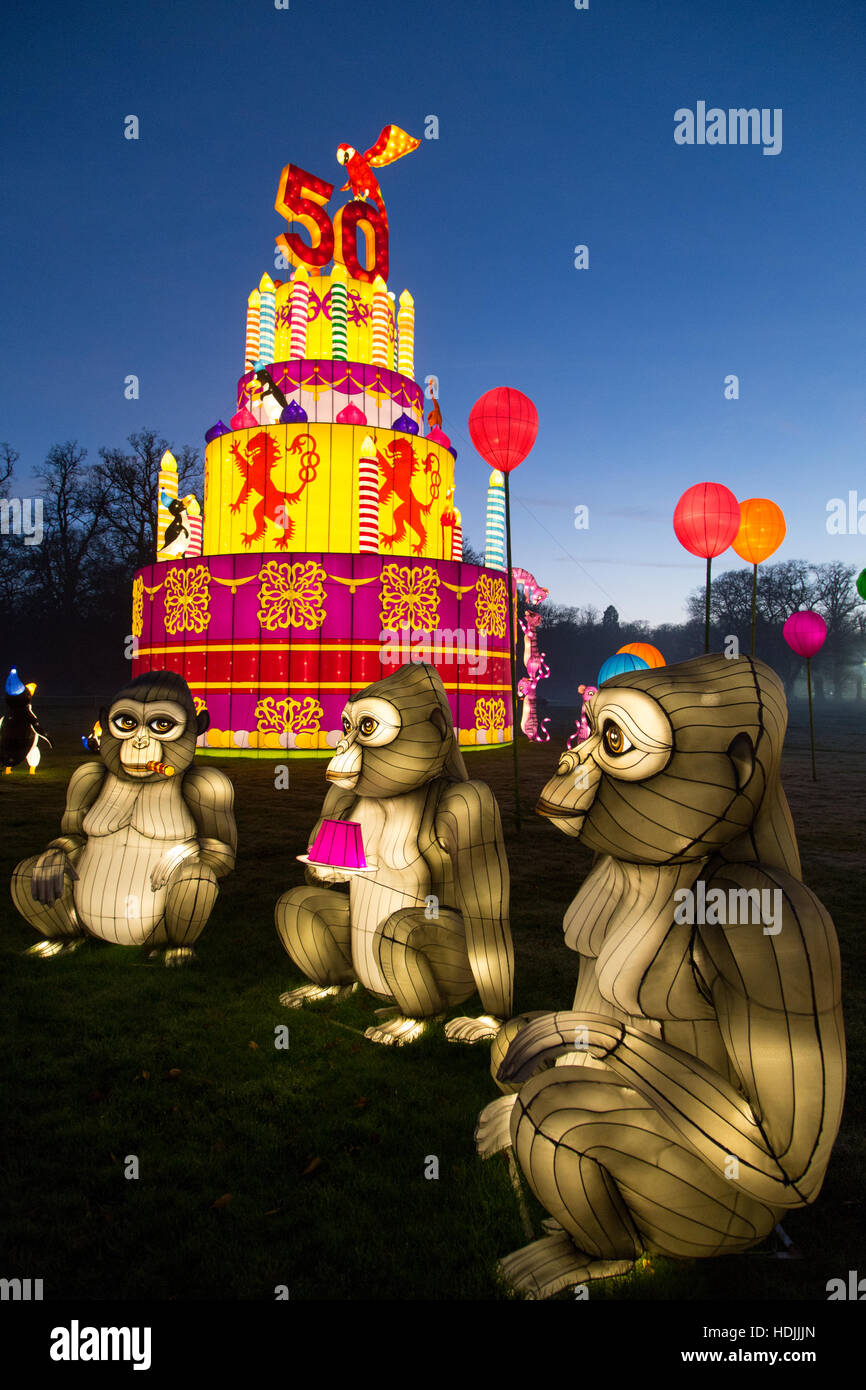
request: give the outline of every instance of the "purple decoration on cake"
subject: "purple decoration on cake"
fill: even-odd
[[[404,412],[393,422],[392,429],[417,435],[419,431],[419,427],[417,421]]]
[[[449,445],[448,450],[452,455],[456,462],[457,456],[457,451],[454,447]]]
[[[304,423],[308,421],[308,417],[307,413],[301,405],[294,401],[290,401],[280,414],[279,422],[290,424]]]
[[[222,420],[218,420],[218,422],[205,433],[205,443],[208,444],[222,435],[230,432],[229,428]]]
[[[336,423],[355,425],[363,425],[367,424],[367,417],[355,404],[351,402],[336,415]]]

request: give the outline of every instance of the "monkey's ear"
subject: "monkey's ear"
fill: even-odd
[[[430,721],[438,730],[443,741],[447,737],[449,732],[446,718],[444,713],[440,708],[436,707],[431,712],[430,717]]]
[[[746,732],[739,732],[728,746],[727,753],[734,765],[738,787],[741,791],[751,777],[754,769],[755,758],[754,747],[751,737]]]
[[[210,726],[210,716],[207,709],[203,708],[199,713],[197,717],[197,737],[202,735]]]

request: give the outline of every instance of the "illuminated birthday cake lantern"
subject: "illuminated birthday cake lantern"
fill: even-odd
[[[413,151],[421,142],[390,125],[368,151],[338,146],[354,199],[329,214],[334,185],[289,163],[282,172],[275,206],[289,226],[276,240],[287,279],[258,274],[243,303],[239,355],[244,365],[234,407],[206,432],[204,507],[178,495],[177,467],[167,455],[159,478],[160,542],[156,563],[135,575],[133,598],[136,673],[156,668],[177,671],[212,717],[203,747],[272,757],[284,750],[333,750],[342,735],[341,713],[349,695],[413,660],[433,663],[444,682],[461,745],[509,741],[512,727],[508,653],[507,579],[501,561],[492,568],[462,562],[462,527],[454,499],[456,453],[444,429],[438,402],[425,422],[423,390],[415,378],[417,303],[410,291],[389,291],[389,221],[374,171]]]

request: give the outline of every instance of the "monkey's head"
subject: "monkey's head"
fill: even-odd
[[[197,737],[209,727],[209,716],[206,709],[197,714],[187,682],[175,672],[154,671],[137,676],[115,696],[109,709],[100,709],[101,738],[98,753],[108,769],[123,781],[156,782],[165,774],[147,768],[148,762],[169,765],[177,776],[182,776],[194,758]]]
[[[583,707],[591,730],[588,738],[562,755],[556,773],[544,787],[536,809],[569,836],[578,837],[590,848],[625,861],[660,865],[690,862],[720,851],[753,830],[763,809],[784,807],[773,823],[780,844],[789,832],[793,848],[783,845],[783,860],[796,856],[796,845],[778,774],[787,715],[783,686],[771,668],[758,660],[709,655],[676,665],[625,673],[607,680]],[[749,858],[766,857],[754,848]]]
[[[448,699],[440,677],[431,664],[408,664],[384,679],[369,686],[348,701],[342,714],[343,735],[325,773],[328,780],[361,796],[388,797],[403,794],[441,775],[456,781],[468,778],[455,736]]]

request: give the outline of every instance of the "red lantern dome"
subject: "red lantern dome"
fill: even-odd
[[[538,414],[533,402],[519,390],[507,387],[498,387],[488,391],[475,403],[469,417],[469,432],[476,450],[491,467],[505,473],[512,471],[525,459],[535,443],[538,429]]]
[[[673,524],[678,540],[691,554],[707,559],[715,558],[730,547],[740,528],[740,507],[734,494],[723,485],[711,482],[703,482],[688,489],[680,498],[674,513]]]

